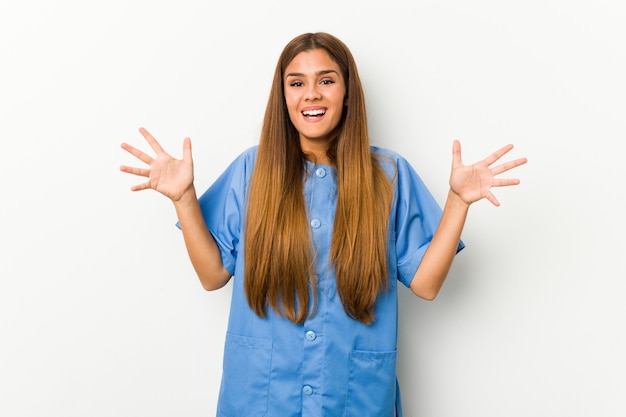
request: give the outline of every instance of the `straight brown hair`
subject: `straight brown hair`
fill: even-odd
[[[346,88],[346,98],[342,117],[327,153],[337,170],[337,202],[331,246],[331,265],[335,271],[337,291],[348,316],[367,324],[375,320],[375,303],[380,292],[386,289],[388,272],[387,255],[389,213],[393,197],[392,183],[370,150],[364,94],[353,56],[345,44],[332,35],[320,32],[300,35],[286,45],[276,66],[260,139],[256,163],[251,180],[244,238],[245,267],[244,286],[249,305],[259,316],[266,317],[266,306],[295,323],[301,323],[314,312],[317,301],[314,265],[314,253],[304,200],[303,189],[306,166],[305,158],[300,145],[299,134],[290,120],[284,96],[284,70],[299,53],[316,49],[325,50],[341,69]]]

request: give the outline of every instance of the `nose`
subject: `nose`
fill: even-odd
[[[310,83],[306,92],[305,97],[308,100],[314,100],[319,99],[321,95],[320,94],[317,83],[312,83],[311,85]]]

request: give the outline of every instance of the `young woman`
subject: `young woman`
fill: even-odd
[[[401,407],[396,375],[397,311],[397,284],[398,280],[423,299],[433,299],[440,290],[456,253],[464,246],[460,238],[470,204],[484,198],[499,206],[490,188],[519,184],[516,179],[499,179],[494,177],[526,162],[525,157],[491,167],[513,147],[507,145],[480,162],[467,166],[462,163],[459,142],[454,140],[450,188],[443,212],[409,163],[396,153],[369,145],[364,96],[354,60],[346,45],[327,33],[309,33],[296,37],[284,48],[276,68],[259,144],[243,152],[199,199],[195,193],[190,139],[183,140],[183,160],[173,159],[143,127],[140,131],[155,153],[153,157],[126,143],[121,146],[149,167],[143,168],[122,166],[121,171],[149,178],[131,190],[155,189],[173,201],[189,256],[205,290],[219,289],[233,277],[233,293],[225,348],[222,380],[217,415],[229,417],[276,416],[401,416]]]

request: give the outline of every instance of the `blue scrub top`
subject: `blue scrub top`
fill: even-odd
[[[334,167],[307,162],[307,169],[304,194],[314,244],[317,255],[315,266],[318,296],[317,312],[303,324],[295,324],[267,309],[268,318],[260,318],[250,308],[246,299],[243,283],[244,276],[243,233],[246,214],[248,188],[257,153],[256,145],[243,152],[198,200],[208,227],[220,248],[223,265],[234,276],[230,315],[224,350],[223,371],[217,413],[219,417],[364,416],[388,417],[401,416],[400,395],[396,377],[397,339],[397,281],[409,286],[441,218],[441,209],[417,174],[405,159],[390,150],[372,147],[373,152],[384,157],[380,164],[394,183],[395,195],[389,221],[388,253],[389,267],[388,291],[378,297],[375,308],[376,322],[366,325],[347,316],[337,292],[334,271],[329,266],[331,240],[337,197],[336,173]],[[465,246],[460,241],[458,251]]]

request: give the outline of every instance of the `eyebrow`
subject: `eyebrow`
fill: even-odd
[[[324,70],[318,71],[314,74],[318,76],[322,75],[325,75],[330,73],[334,73],[338,75],[337,71],[336,70],[328,69],[326,70]],[[302,77],[306,75],[302,73],[290,73],[285,75],[285,78],[292,77]]]

